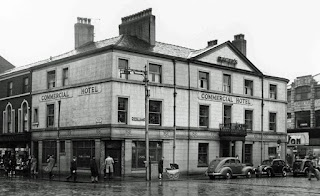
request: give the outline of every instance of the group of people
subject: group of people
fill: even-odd
[[[19,171],[20,169],[22,174],[26,177],[32,176],[30,177],[37,177],[37,160],[34,156],[27,158],[20,158],[17,163],[17,159],[15,155],[13,153],[12,155],[3,157],[3,163],[5,174],[7,177],[11,177],[15,175],[17,171],[17,167]]]
[[[113,177],[114,167],[114,161],[112,157],[108,155],[104,162],[104,167],[105,165],[104,172],[104,179],[106,179],[108,174],[108,176],[109,180],[110,179]],[[92,157],[90,161],[91,178],[91,182],[94,183],[98,182],[99,170],[96,161],[95,157]],[[72,178],[75,183],[77,180],[77,160],[75,156],[74,156],[70,164],[70,173],[66,178],[66,180],[68,180]],[[47,166],[45,169],[48,174],[49,179],[52,179],[54,176],[52,172],[53,168],[55,164],[55,160],[53,157],[53,155],[51,155],[47,160],[48,165]]]

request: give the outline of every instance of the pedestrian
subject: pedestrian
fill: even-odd
[[[159,179],[162,179],[163,171],[163,163],[164,157],[161,158],[163,159],[160,159],[158,163],[158,167]]]
[[[311,180],[312,174],[317,178],[318,181],[319,179],[319,175],[317,171],[313,166],[313,163],[311,162],[308,167],[309,172],[308,173],[308,180]]]
[[[54,176],[52,170],[53,172],[53,168],[55,164],[55,160],[53,155],[50,155],[48,159],[47,158],[47,163],[48,163],[47,167],[46,171],[47,169],[49,179],[51,180]]]
[[[70,175],[65,179],[69,180],[72,176],[73,177],[73,181],[76,182],[77,178],[77,165],[76,158],[74,155],[73,158],[71,162],[70,169]]]
[[[37,160],[33,154],[30,163],[31,161],[31,169],[30,170],[32,179],[33,178],[37,178]]]
[[[90,161],[91,179],[91,182],[94,183],[94,182],[98,182],[98,176],[99,174],[97,165],[95,157],[92,157],[92,159]]]
[[[8,178],[9,175],[10,169],[10,160],[8,156],[6,155],[4,155],[4,164],[5,174]]]
[[[113,176],[114,169],[113,167],[114,161],[113,159],[109,154],[105,160],[105,174],[104,178],[106,179],[107,178],[106,176],[108,173],[108,177],[110,180]]]
[[[9,163],[10,167],[9,165],[10,169],[10,176],[14,176],[15,175],[16,167],[16,159],[15,154],[12,154],[10,158]]]

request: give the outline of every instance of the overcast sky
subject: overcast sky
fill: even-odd
[[[283,77],[292,80],[298,76],[307,75],[314,75],[320,72],[319,56],[320,52],[320,27],[319,23],[320,17],[320,2],[316,0],[301,1],[293,0],[268,0],[264,1],[250,0],[209,0],[205,1],[173,0],[55,0],[49,1],[43,0],[1,0],[0,23],[1,27],[0,36],[0,55],[16,66],[25,65],[67,52],[74,49],[74,26],[77,17],[83,17],[92,18],[95,29],[95,41],[107,39],[119,35],[118,28],[122,17],[150,8],[156,17],[156,41],[182,46],[194,49],[200,49],[206,47],[207,41],[217,39],[219,44],[229,40],[233,40],[235,35],[240,33],[244,34],[247,41],[247,57],[254,65],[264,73],[268,75]]]

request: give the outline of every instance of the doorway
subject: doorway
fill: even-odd
[[[114,171],[113,175],[116,176],[121,176],[121,157],[121,146],[122,142],[120,141],[113,141],[107,140],[109,141],[105,141],[105,157],[110,156],[114,159]]]

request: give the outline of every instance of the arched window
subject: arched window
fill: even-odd
[[[21,105],[21,107],[18,111],[18,119],[19,123],[18,124],[18,128],[19,132],[24,132],[29,131],[29,109],[28,102],[25,100],[24,100]]]
[[[298,101],[303,100],[307,100],[311,98],[311,93],[310,86],[299,86],[301,87],[297,87],[295,91],[295,100]]]
[[[12,106],[9,102],[6,107],[5,111],[3,111],[3,127],[4,133],[13,133],[15,129],[14,130],[15,126],[15,112],[12,108]]]

